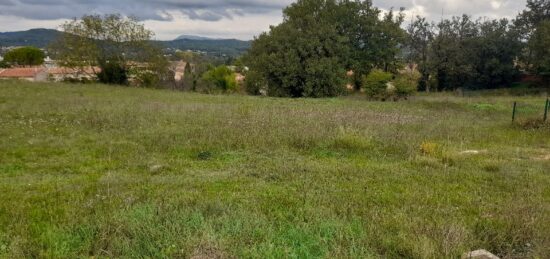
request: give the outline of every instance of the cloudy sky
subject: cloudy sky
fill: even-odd
[[[157,39],[168,40],[183,34],[225,38],[251,39],[259,33],[268,29],[270,25],[278,24],[282,19],[282,9],[294,0],[0,0],[0,32],[23,30],[34,28],[55,28],[64,21],[68,19],[92,13],[96,14],[117,13],[136,16],[144,21],[147,27],[155,31]],[[493,18],[504,17],[511,18],[524,8],[526,0],[374,0],[375,5],[383,9],[406,7],[408,16],[421,15],[433,20],[439,20],[442,14],[446,17],[467,13],[477,17],[484,16]]]

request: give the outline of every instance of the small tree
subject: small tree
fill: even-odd
[[[235,77],[235,73],[225,66],[218,66],[206,72],[203,76],[203,80],[214,85],[218,90],[227,91],[234,91],[237,87],[237,83]]]
[[[384,100],[389,97],[388,88],[388,83],[390,83],[393,77],[392,74],[379,69],[375,69],[368,74],[368,75],[363,78],[362,88],[367,96],[374,99],[380,99]]]
[[[10,51],[6,53],[5,58],[5,62],[9,63],[16,66],[35,66],[42,65],[44,62],[45,55],[43,51],[37,48],[33,47],[22,47]]]
[[[151,74],[154,74],[155,80],[165,80],[168,72],[168,62],[162,54],[162,50],[150,42],[154,34],[136,19],[115,14],[102,16],[96,15],[87,15],[66,23],[61,26],[64,32],[58,40],[52,47],[52,51],[62,66],[79,68],[83,71],[99,66],[102,72],[99,76],[100,81],[108,83],[125,84],[131,72],[138,82],[151,82]],[[110,76],[116,76],[113,78],[106,78]],[[94,71],[97,75],[100,71]],[[147,78],[139,78],[143,75]]]

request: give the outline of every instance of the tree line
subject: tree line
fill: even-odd
[[[514,19],[473,18],[467,15],[431,22],[423,17],[416,17],[405,26],[404,9],[384,11],[374,6],[372,0],[299,0],[283,10],[283,22],[255,38],[246,54],[234,62],[234,70],[228,69],[220,60],[210,60],[192,53],[180,52],[177,57],[187,62],[184,81],[178,85],[174,83],[174,73],[161,46],[152,41],[154,34],[135,18],[118,15],[88,15],[62,24],[63,33],[48,51],[62,66],[82,69],[97,68],[97,77],[102,83],[128,85],[130,77],[139,86],[154,87],[164,86],[184,90],[211,92],[239,91],[240,87],[235,78],[235,71],[245,75],[244,90],[250,94],[265,94],[282,97],[331,97],[359,91],[374,99],[394,99],[405,98],[417,91],[450,91],[460,89],[482,89],[508,87],[520,81],[522,76],[529,75],[533,83],[542,86],[550,86],[550,0],[528,0],[526,8]],[[11,65],[32,65],[44,58],[35,50],[24,47],[5,57]]]
[[[519,80],[522,73],[529,73],[540,79],[539,83],[548,86],[550,75],[550,0],[528,0],[526,9],[514,20],[502,19],[495,20],[484,18],[474,19],[468,15],[442,20],[438,23],[430,22],[425,18],[417,17],[405,27],[403,9],[384,13],[369,0],[300,0],[285,9],[283,22],[256,38],[244,60],[251,69],[247,76],[247,88],[250,93],[258,93],[262,88],[274,96],[297,97],[317,97],[336,96],[346,92],[345,86],[368,93],[374,98],[391,87],[397,88],[407,82],[402,89],[410,89],[411,83],[421,90],[430,91],[456,90],[460,88],[477,89],[508,87]],[[403,75],[403,69],[408,65],[418,71],[418,75]]]

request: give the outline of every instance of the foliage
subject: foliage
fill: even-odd
[[[400,72],[396,77],[393,83],[395,87],[395,94],[399,97],[407,97],[417,92],[419,86],[419,82],[422,77],[421,73],[416,70],[412,69],[406,69]]]
[[[214,68],[213,68],[208,71],[203,75],[202,79],[206,82],[212,84],[216,89],[224,91],[235,91],[237,88],[237,83],[235,77],[235,73],[226,66],[219,66]]]
[[[124,66],[115,62],[109,62],[100,65],[102,69],[97,75],[99,81],[106,84],[110,84],[127,85],[128,83],[128,72]]]
[[[524,47],[523,51],[519,57],[524,69],[533,74],[543,78],[546,85],[550,85],[548,61],[548,24],[550,21],[550,1],[546,0],[527,0],[527,8],[519,15],[515,21],[515,28],[521,36],[523,42],[527,42]]]
[[[269,95],[275,96],[298,97],[317,97],[336,96],[345,93],[346,71],[354,70],[358,76],[366,74],[374,67],[382,67],[388,70],[397,68],[396,53],[399,53],[398,45],[403,35],[399,26],[403,20],[401,15],[396,17],[392,11],[383,16],[380,10],[372,6],[372,1],[300,0],[284,9],[284,21],[279,25],[271,28],[270,32],[261,35],[253,41],[251,49],[244,60],[246,64],[256,76],[263,78],[267,85]]]
[[[435,35],[433,24],[428,22],[425,18],[419,16],[407,27],[407,38],[406,45],[409,51],[407,61],[411,64],[416,64],[421,74],[421,79],[419,85],[420,88],[429,92],[430,88],[429,80],[431,71],[429,60],[430,48]]]
[[[37,48],[33,47],[21,47],[12,50],[6,53],[4,57],[4,61],[14,66],[36,66],[44,64],[45,55],[43,51]]]
[[[161,78],[156,74],[150,71],[139,71],[135,76],[136,81],[135,83],[140,86],[153,88],[154,87],[160,88],[159,82],[160,83],[161,82]]]
[[[550,19],[541,23],[537,28],[530,39],[528,45],[533,57],[530,62],[531,66],[531,71],[543,77],[545,81],[546,86],[550,86]]]
[[[362,88],[366,95],[371,98],[378,99],[385,99],[389,97],[388,88],[388,84],[393,80],[393,75],[380,69],[373,69],[368,75],[364,77],[362,84]]]
[[[438,24],[438,33],[431,44],[430,53],[430,67],[433,76],[437,77],[437,90],[454,90],[460,88],[495,88],[509,85],[518,73],[514,61],[521,49],[521,44],[518,33],[510,27],[509,21],[505,19],[484,21],[479,20],[475,21],[465,14],[461,17],[455,17],[450,20],[444,20]]]
[[[520,13],[515,21],[515,26],[518,31],[522,34],[523,38],[528,40],[533,33],[534,33],[541,23],[545,21],[550,20],[550,1],[546,0],[527,0],[526,9]],[[528,52],[527,57],[532,57]]]
[[[122,16],[118,14],[113,14],[104,16],[94,15],[87,15],[78,20],[74,19],[62,25],[64,33],[52,47],[52,52],[63,66],[83,69],[89,67],[99,66],[103,69],[113,69],[117,71],[103,73],[103,76],[116,75],[120,72],[126,73],[135,72],[135,76],[139,76],[142,72],[153,73],[160,79],[167,79],[168,63],[164,57],[160,48],[150,42],[153,34],[134,18]],[[106,80],[110,82],[126,82],[120,77]],[[126,74],[127,79],[132,75]]]
[[[244,84],[244,85],[246,92],[251,95],[261,95],[263,91],[265,94],[267,90],[267,84],[264,79],[258,72],[254,71],[250,71],[246,73],[246,76]]]
[[[11,67],[9,63],[4,60],[1,60],[0,63],[0,68],[9,68]]]

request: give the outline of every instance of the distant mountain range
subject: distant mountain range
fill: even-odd
[[[171,50],[187,50],[207,52],[209,55],[222,56],[227,56],[236,57],[241,55],[249,49],[251,42],[232,39],[216,39],[205,37],[189,35],[183,35],[172,41],[154,41],[160,44],[165,48]],[[63,33],[59,31],[51,29],[32,29],[27,31],[8,32],[0,33],[0,47],[15,46],[32,46],[40,48],[45,48]]]
[[[174,40],[185,40],[183,39],[192,40],[221,40],[218,38],[213,38],[200,36],[192,35],[182,35],[178,37]]]

